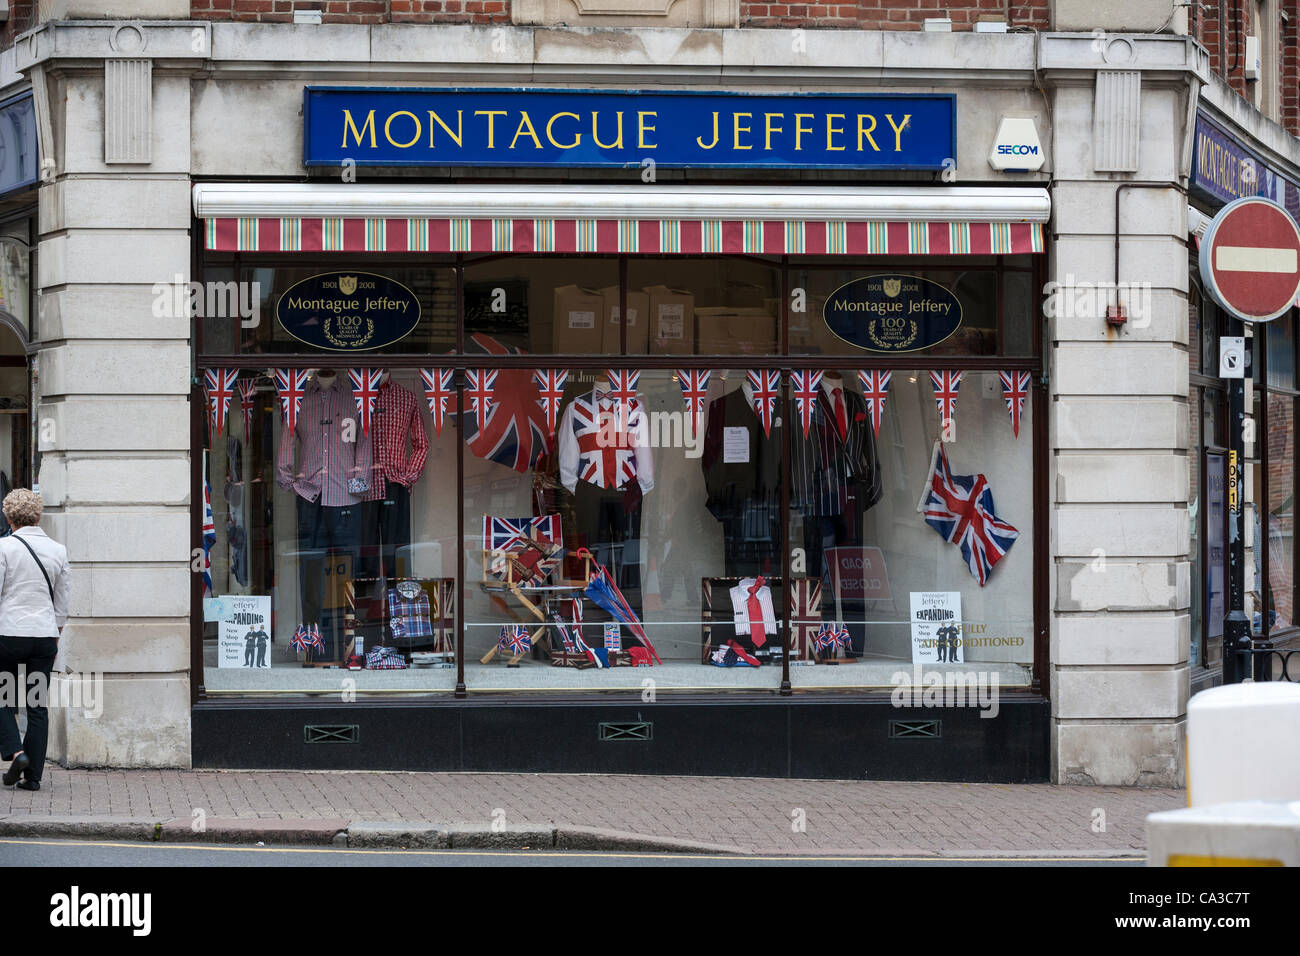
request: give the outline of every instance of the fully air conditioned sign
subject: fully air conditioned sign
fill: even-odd
[[[949,94],[863,95],[759,95],[681,92],[339,88],[307,87],[304,94],[304,163],[308,166],[480,166],[637,167],[649,160],[666,167],[830,168],[943,170],[955,162],[955,97]]]

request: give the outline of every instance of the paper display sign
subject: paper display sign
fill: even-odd
[[[748,463],[750,459],[750,437],[747,427],[724,427],[724,439],[723,460],[725,464],[740,463]]]
[[[827,550],[831,563],[833,577],[834,593],[842,600],[890,600],[891,594],[883,551],[876,547],[835,547]]]
[[[964,658],[961,642],[961,592],[910,592],[910,612],[912,659],[914,663],[963,662]]]
[[[218,666],[222,668],[271,668],[270,634],[271,596],[224,596],[218,628]]]

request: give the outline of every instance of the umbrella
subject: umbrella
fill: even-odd
[[[580,549],[576,556],[588,558],[592,563],[592,569],[584,595],[595,604],[603,608],[620,621],[627,624],[635,637],[647,650],[655,662],[663,663],[646,635],[639,619],[624,597],[607,568],[599,563],[587,549]]]

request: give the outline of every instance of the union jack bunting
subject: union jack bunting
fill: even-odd
[[[511,552],[520,550],[527,539],[531,537],[556,543],[562,543],[562,528],[559,514],[553,514],[531,518],[502,518],[485,515],[483,527],[483,546],[485,550]]]
[[[701,427],[711,372],[707,370],[677,370],[677,376],[682,391],[688,417],[694,424],[695,432]]]
[[[1027,371],[1002,371],[999,375],[1005,400],[1011,417],[1014,435],[1018,437],[1024,402],[1028,395],[1031,379],[1031,373]]]
[[[374,368],[349,368],[349,375],[354,397],[361,420],[363,435],[368,436],[373,416],[383,370]]]
[[[770,432],[775,412],[777,393],[779,388],[780,374],[778,370],[751,370],[746,373],[748,383],[752,392],[753,407],[761,422],[766,436],[770,437]]]
[[[471,369],[466,372],[467,383],[466,392],[471,408],[475,414],[475,422],[479,432],[485,431],[490,419],[495,388],[498,372],[495,370]]]
[[[930,374],[941,421],[945,426],[955,418],[955,409],[958,396],[958,391],[963,375],[961,371],[931,371]]]
[[[859,371],[858,375],[862,388],[863,395],[872,418],[874,433],[878,437],[883,415],[891,377],[891,373],[887,371]]]
[[[230,404],[235,391],[239,369],[206,369],[204,373],[208,404],[210,435],[214,439],[223,434]]]
[[[838,648],[848,649],[851,644],[850,635],[846,625],[842,622],[827,622],[820,625],[815,641],[817,648],[823,650]]]
[[[245,444],[251,442],[251,432],[254,412],[256,385],[252,379],[243,379],[238,382],[238,389],[240,396],[240,403],[245,432]]]
[[[204,584],[204,595],[213,595],[213,584],[211,574],[211,566],[210,553],[216,542],[216,535],[214,517],[211,505],[211,495],[209,482],[205,476],[204,485],[204,517],[202,529],[203,555],[203,567],[202,576]]]
[[[528,473],[537,461],[551,450],[554,443],[548,438],[543,410],[539,403],[539,394],[530,368],[500,369],[495,374],[495,385],[490,396],[490,414],[485,416],[485,427],[480,422],[471,396],[467,396],[467,406],[461,410],[472,414],[458,415],[456,422],[471,452],[478,457],[499,463],[522,473]],[[467,344],[467,351],[496,355],[525,354],[522,350],[506,347],[489,336],[476,332]]]
[[[606,372],[610,386],[608,396],[615,402],[617,407],[624,411],[630,411],[636,400],[636,392],[639,382],[640,370],[618,369],[608,369]]]
[[[537,386],[539,398],[538,403],[544,413],[548,436],[554,438],[559,417],[559,411],[568,374],[568,370],[554,369],[540,369],[533,372],[533,380]]]
[[[308,370],[301,369],[275,368],[272,372],[276,386],[286,427],[290,433],[296,432],[296,424],[308,377]]]
[[[983,588],[986,584],[994,565],[1004,557],[1019,534],[1018,530],[996,516],[992,494],[984,475],[964,476],[952,474],[944,445],[937,442],[924,499],[918,509],[923,511],[925,521],[946,540],[959,548],[972,574]]]
[[[424,390],[435,428],[436,435],[440,437],[444,419],[449,402],[455,395],[453,384],[453,369],[421,369],[420,373],[424,384]]]
[[[514,656],[519,656],[529,651],[532,645],[530,632],[526,625],[519,624],[503,625],[499,631],[498,648]]]
[[[823,371],[799,370],[792,372],[792,385],[796,406],[805,438],[808,436],[814,410],[817,401],[823,375]]]

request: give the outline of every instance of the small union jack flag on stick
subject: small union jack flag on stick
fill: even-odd
[[[272,368],[272,375],[275,382],[285,423],[290,433],[295,433],[298,415],[305,392],[309,372],[304,369]]]
[[[453,383],[453,369],[421,369],[420,373],[423,381],[425,395],[435,428],[436,435],[440,437],[448,405],[455,394]]]
[[[252,379],[243,379],[238,382],[238,389],[240,396],[241,412],[245,429],[245,444],[251,442],[251,431],[254,413],[256,385]]]
[[[677,375],[685,403],[687,414],[694,425],[694,429],[697,433],[703,422],[704,406],[711,375],[710,370],[678,370]]]
[[[792,372],[792,382],[794,397],[804,436],[808,437],[814,409],[817,401],[823,375],[822,371],[799,370]]]
[[[770,432],[775,414],[776,400],[780,382],[780,373],[776,370],[751,370],[746,373],[748,383],[752,392],[753,407],[761,422],[766,436],[770,437]]]
[[[349,368],[349,377],[361,422],[363,434],[368,436],[373,417],[383,370],[374,368]]]
[[[531,635],[527,626],[520,624],[502,626],[499,634],[498,647],[503,651],[517,657],[526,653],[532,648]]]
[[[864,398],[871,416],[875,435],[878,437],[881,424],[883,420],[884,409],[890,383],[891,375],[890,371],[873,371],[866,370],[857,372],[861,384]]]
[[[946,428],[955,418],[955,409],[958,396],[958,392],[963,373],[959,371],[931,371],[930,375],[942,424]]]
[[[827,622],[821,624],[815,640],[816,645],[819,650],[832,650],[836,648],[843,648],[847,650],[851,644],[850,634],[844,622]]]
[[[467,384],[466,393],[471,409],[475,414],[476,427],[481,432],[487,427],[494,399],[494,391],[498,374],[496,370],[472,369],[466,371]]]
[[[539,369],[534,371],[533,377],[538,389],[538,404],[544,412],[549,438],[554,439],[559,418],[559,411],[568,374],[568,370],[556,369]]]
[[[1018,438],[1019,429],[1025,400],[1028,395],[1031,379],[1031,373],[1027,371],[1002,371],[999,375],[1005,400],[1011,417],[1014,435]]]
[[[224,432],[229,407],[234,394],[239,373],[238,369],[223,369],[205,369],[205,381],[208,403],[210,434],[214,440]]]

